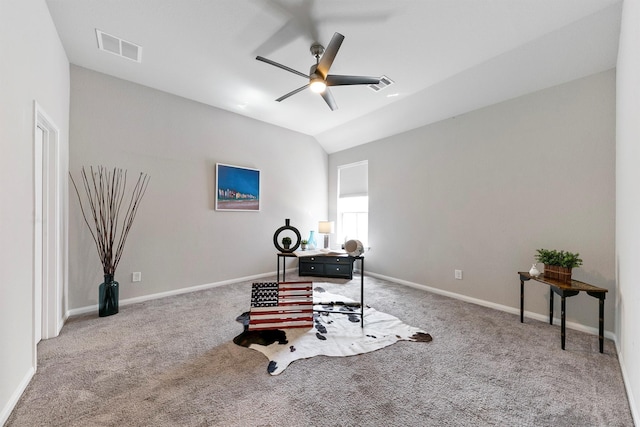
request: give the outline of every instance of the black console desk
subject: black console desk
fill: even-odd
[[[355,260],[360,260],[360,308],[361,324],[363,327],[364,301],[364,256],[351,256],[346,254],[324,253],[314,253],[311,255],[302,255],[299,253],[277,253],[277,282],[280,283],[280,263],[282,258],[282,281],[286,282],[286,258],[298,258],[299,262],[299,276],[311,276],[337,278],[352,279]]]

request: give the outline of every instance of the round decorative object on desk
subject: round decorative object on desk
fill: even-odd
[[[532,268],[529,271],[530,276],[533,277],[539,277],[541,273],[540,272],[537,268],[535,264],[532,264]]]
[[[298,230],[294,227],[290,225],[290,220],[285,218],[285,225],[277,229],[273,237],[273,241],[274,245],[280,252],[285,253],[290,253],[295,251],[300,245],[302,239],[300,234]],[[289,237],[283,238],[283,242],[284,247],[280,246],[278,238],[281,233],[287,230],[293,232],[297,239],[294,245]],[[289,244],[288,246],[284,240],[288,238]]]
[[[344,248],[347,253],[351,256],[357,257],[358,256],[362,255],[364,252],[364,247],[361,241],[357,240],[350,240],[345,243]]]

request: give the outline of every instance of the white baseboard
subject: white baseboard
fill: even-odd
[[[34,367],[30,367],[22,380],[16,389],[12,394],[5,406],[0,413],[0,425],[4,425],[7,421],[10,415],[33,377],[35,373]]]
[[[199,285],[163,292],[125,299],[119,301],[119,305],[123,306],[143,302],[156,299],[188,293],[222,286],[229,284],[258,279],[266,277],[275,276],[277,272],[272,272],[237,278],[211,283]],[[66,317],[69,317],[98,311],[98,305],[94,305],[68,310]],[[295,269],[290,269],[286,272],[295,271]]]
[[[55,336],[57,337],[60,333],[65,323],[68,318],[68,317],[65,312],[60,319],[58,319],[56,327],[56,332]]]
[[[427,291],[459,300],[517,315],[519,316],[520,312],[519,308],[507,306],[459,294],[428,286],[396,278],[369,272],[365,272],[365,274],[374,277],[411,287]],[[594,335],[599,335],[598,328],[588,326],[574,322],[566,321],[566,328],[580,331]],[[542,314],[526,311],[525,309],[524,316],[529,318],[545,322],[549,321],[549,317]],[[615,341],[615,333],[605,330],[604,336]],[[554,317],[554,325],[560,325],[560,319]]]
[[[628,374],[626,369],[623,357],[621,352],[619,346],[617,339],[613,341],[615,341],[618,358],[622,376],[625,387],[632,417],[635,426],[640,426],[640,413],[639,409],[635,405],[635,401],[631,386],[628,379]]]
[[[517,315],[519,315],[519,308],[511,307],[451,292],[421,284],[408,281],[367,271],[365,274],[374,277],[441,295],[482,306]],[[275,275],[277,272],[269,272],[260,274],[189,287],[153,294],[121,300],[119,304],[123,306],[156,299],[217,287],[229,284],[252,280]],[[569,321],[565,323],[567,328],[580,331],[594,335],[598,335],[598,329],[574,322]],[[94,312],[98,310],[98,305],[93,305],[69,310],[66,314],[65,319],[72,316]],[[548,322],[548,317],[544,315],[528,311],[524,311],[525,317],[545,322]],[[615,341],[615,336],[613,332],[605,330],[605,337]],[[554,318],[554,324],[560,325],[560,318]],[[293,272],[297,269],[295,268],[285,270],[288,272]]]

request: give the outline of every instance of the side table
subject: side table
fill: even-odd
[[[554,293],[557,293],[561,298],[561,349],[565,350],[566,312],[566,297],[570,297],[576,295],[582,291],[599,300],[599,351],[603,354],[604,326],[604,302],[606,295],[607,289],[598,287],[576,280],[572,280],[571,283],[565,283],[557,280],[546,278],[542,275],[535,277],[531,276],[528,272],[518,272],[520,280],[520,322],[524,323],[524,285],[525,281],[533,280],[550,286],[549,324],[553,326]]]

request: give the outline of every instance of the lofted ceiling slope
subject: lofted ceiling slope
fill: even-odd
[[[70,63],[313,136],[329,154],[615,67],[620,26],[621,0],[186,0],[46,0]],[[308,49],[316,41],[326,46],[335,31],[346,36],[331,69],[331,74],[387,76],[395,82],[377,93],[366,86],[343,86],[331,88],[338,108],[332,112],[320,96],[305,90],[279,103],[277,98],[307,83],[306,79],[255,59],[257,54],[307,74],[315,60]],[[142,47],[140,63],[99,50],[96,29]]]

